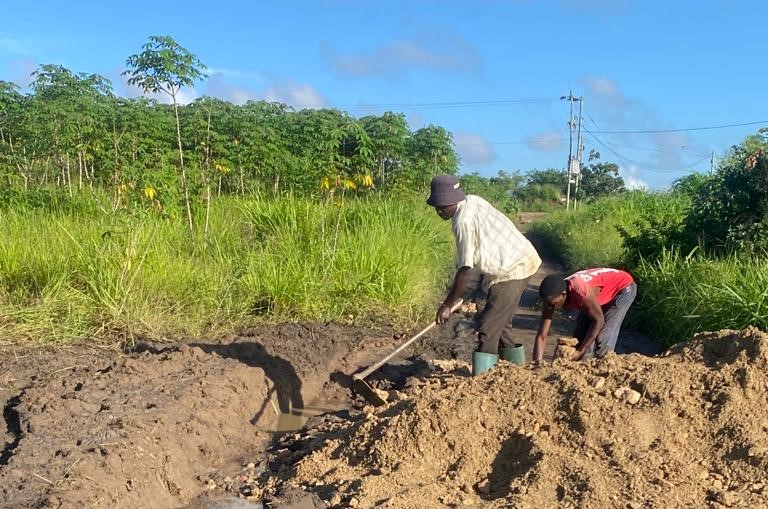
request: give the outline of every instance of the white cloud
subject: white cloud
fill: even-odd
[[[582,79],[582,82],[590,93],[590,96],[594,96],[603,102],[617,108],[626,107],[629,101],[620,89],[616,81],[605,77],[591,76],[587,76]]]
[[[224,68],[207,68],[207,73],[209,76],[220,75],[235,78],[248,78],[246,79],[265,81],[266,77],[265,73],[258,71],[243,70]]]
[[[327,102],[315,88],[308,84],[297,84],[291,81],[286,81],[268,86],[263,92],[263,97],[266,101],[275,102],[281,102],[290,105],[297,109],[305,109],[322,108],[326,106]]]
[[[129,84],[125,81],[122,81],[121,86],[123,91],[122,95],[130,98],[141,97],[143,96],[163,104],[172,104],[172,98],[167,94],[162,92],[156,93],[146,93],[138,86]],[[177,104],[185,105],[190,103],[202,95],[194,88],[185,88],[178,91],[176,95],[176,100]],[[120,92],[118,89],[116,92]]]
[[[563,134],[559,131],[549,131],[529,136],[526,140],[526,144],[529,149],[539,151],[561,151],[565,146],[565,140]]]
[[[298,109],[309,108],[321,108],[326,106],[327,102],[320,92],[311,85],[296,83],[290,80],[278,81],[272,78],[268,78],[268,83],[264,86],[257,89],[244,85],[234,85],[227,81],[223,73],[215,72],[199,87],[182,89],[177,96],[178,104],[188,104],[204,94],[241,105],[250,100],[256,101],[261,100],[284,103]],[[126,97],[140,97],[145,95],[140,88],[134,85],[129,85],[124,77],[120,75],[121,70],[114,72],[118,77],[118,93]],[[167,94],[146,94],[146,96],[157,100],[162,103],[172,103]]]
[[[231,102],[237,105],[241,105],[250,100],[259,100],[261,98],[254,90],[247,86],[230,84],[225,80],[225,75],[219,72],[211,73],[206,83],[206,89],[205,94],[214,97]]]
[[[18,85],[22,91],[27,91],[33,79],[31,75],[39,66],[37,62],[31,59],[24,58],[12,61],[11,64],[12,72],[8,80]]]
[[[454,144],[463,164],[466,165],[486,165],[496,160],[498,156],[489,143],[482,135],[476,133],[464,132],[458,132],[454,134]]]
[[[342,75],[358,77],[365,76],[398,76],[407,71],[417,69],[432,69],[446,72],[481,73],[483,65],[481,56],[477,49],[458,33],[446,30],[430,29],[411,39],[393,40],[366,53],[343,53],[328,46],[323,49],[323,53],[330,66]]]
[[[587,76],[579,80],[584,87],[586,120],[585,125],[589,131],[647,131],[676,128],[655,108],[641,100],[629,96],[624,92],[616,81],[606,77]],[[617,157],[632,158],[624,162],[661,170],[684,169],[690,162],[692,154],[709,152],[709,148],[697,144],[689,134],[678,132],[650,133],[598,133],[591,135],[585,132],[585,140],[599,150],[605,158]],[[595,137],[610,146],[613,152],[600,144]]]
[[[639,171],[637,167],[631,165],[627,167],[620,166],[619,172],[625,183],[625,187],[630,190],[637,189],[648,189],[649,187],[645,181],[641,179],[638,175]]]
[[[190,103],[202,95],[194,88],[185,88],[178,91],[176,95],[176,99],[177,103],[185,105]],[[163,95],[163,99],[159,99],[160,102],[172,103],[171,98],[164,94]]]
[[[157,102],[165,104],[172,104],[172,98],[163,92],[153,93],[144,93],[143,89],[137,85],[128,84],[128,77],[122,74],[127,69],[124,67],[115,69],[109,73],[112,78],[115,93],[124,97],[130,98],[145,97],[156,100]],[[185,88],[178,91],[176,100],[178,104],[189,104],[201,95],[195,88]]]

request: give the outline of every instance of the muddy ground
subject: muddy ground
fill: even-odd
[[[257,507],[257,502],[268,502],[271,508],[373,507],[382,493],[365,495],[366,478],[383,474],[386,462],[408,464],[394,457],[369,470],[350,470],[344,490],[315,489],[318,482],[332,483],[333,469],[322,473],[330,437],[346,436],[373,415],[384,415],[396,422],[398,413],[408,417],[432,400],[422,398],[439,387],[467,384],[468,362],[476,341],[471,329],[472,313],[458,315],[409,349],[406,354],[369,377],[372,383],[402,399],[375,414],[350,392],[348,375],[372,363],[416,331],[342,326],[338,324],[287,324],[257,328],[215,341],[165,345],[140,344],[126,352],[83,347],[0,351],[0,434],[5,438],[0,458],[0,507],[101,508]],[[538,317],[535,294],[538,281],[556,267],[548,266],[531,282],[515,324],[529,357]],[[499,408],[512,415],[520,396],[512,397],[532,381],[520,377],[507,386]],[[461,428],[486,414],[486,407],[456,407],[451,423]],[[654,353],[654,344],[638,334],[625,334],[619,349]],[[495,447],[490,437],[477,438],[477,448],[507,447],[514,454],[521,445],[499,430]],[[296,462],[298,456],[317,458],[312,484],[307,485]],[[420,440],[402,435],[402,453],[410,457]],[[357,442],[355,455],[374,453],[375,442]],[[379,431],[397,443],[402,430]],[[563,319],[554,334],[567,334],[571,325]],[[452,507],[448,491],[441,507]]]

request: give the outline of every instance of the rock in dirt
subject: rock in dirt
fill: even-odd
[[[307,492],[300,489],[293,488],[287,490],[278,498],[269,503],[268,507],[275,509],[326,509],[326,504],[317,496],[312,493]]]
[[[640,400],[642,396],[639,392],[632,389],[628,387],[622,387],[614,391],[614,397],[623,401],[631,405],[636,405]]]
[[[573,347],[565,345],[557,345],[554,352],[554,359],[569,359],[573,356],[576,351],[577,350]]]
[[[486,495],[490,494],[491,490],[491,486],[490,481],[486,478],[479,482],[476,487],[477,492],[481,494]]]
[[[557,345],[575,347],[577,346],[579,342],[578,338],[574,337],[562,337],[557,339]]]

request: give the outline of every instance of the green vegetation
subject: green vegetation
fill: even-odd
[[[205,65],[170,37],[152,36],[139,52],[126,60],[128,81],[154,97],[170,99],[171,105],[144,98],[126,99],[114,95],[110,81],[97,74],[77,73],[58,65],[41,65],[32,75],[31,94],[22,94],[14,83],[0,81],[0,201],[4,203],[25,191],[58,188],[73,196],[83,190],[104,189],[108,198],[103,207],[111,210],[140,207],[173,218],[182,218],[192,238],[197,230],[210,231],[211,202],[223,196],[342,193],[425,191],[433,174],[457,172],[458,164],[450,132],[432,124],[412,132],[401,112],[356,118],[335,108],[294,110],[285,104],[251,100],[241,106],[206,96],[186,105],[179,104],[179,93],[204,75]]]
[[[751,325],[768,331],[768,264],[765,256],[757,258],[743,253],[713,259],[697,252],[689,256],[683,256],[677,252],[666,252],[653,262],[642,260],[633,270],[641,287],[638,293],[637,309],[633,317],[635,324],[643,327],[656,337],[670,344],[687,339],[695,332],[728,328],[741,329]]]
[[[638,299],[630,316],[631,320],[668,344],[684,340],[697,331],[727,328],[742,328],[751,325],[768,329],[768,239],[766,226],[768,222],[768,141],[761,133],[732,148],[712,176],[694,175],[679,180],[670,192],[662,193],[633,192],[598,200],[573,212],[560,211],[531,226],[532,232],[561,257],[570,269],[579,269],[592,266],[610,266],[626,268],[634,274],[639,284]]]
[[[24,94],[12,83],[0,81],[0,278],[0,331],[7,340],[66,341],[85,338],[156,338],[208,335],[262,321],[295,320],[378,320],[411,322],[429,315],[449,276],[452,248],[451,228],[423,203],[432,175],[457,172],[459,163],[449,131],[430,125],[412,132],[403,114],[390,112],[358,118],[330,108],[295,110],[285,104],[251,101],[238,105],[206,96],[182,105],[179,94],[205,76],[206,65],[169,36],[151,36],[139,52],[126,58],[126,78],[151,98],[117,98],[108,79],[46,63],[32,73],[30,93]],[[558,169],[484,177],[474,174],[461,177],[468,191],[485,196],[508,213],[561,206],[563,187],[546,181],[563,177]]]
[[[690,199],[683,195],[633,191],[616,196],[602,198],[590,204],[581,206],[574,211],[557,210],[544,219],[531,225],[530,232],[547,245],[570,268],[580,268],[600,266],[624,267],[633,265],[638,247],[626,249],[627,242],[650,244],[655,241],[654,235],[657,231],[647,223],[655,218],[667,218],[683,214],[690,208]],[[664,241],[656,241],[654,246],[661,242],[662,247],[666,246],[666,236]]]
[[[549,168],[543,170],[535,169],[524,173],[499,171],[496,177],[484,177],[476,173],[461,176],[461,183],[468,192],[483,196],[498,208],[508,214],[513,214],[520,211],[546,212],[556,210],[565,204],[568,184],[566,174],[562,169]],[[626,190],[623,179],[619,173],[619,168],[617,164],[599,162],[600,154],[593,151],[590,155],[590,163],[583,166],[579,187],[572,185],[571,198],[583,203],[588,203],[602,197],[622,195]]]
[[[95,337],[180,337],[213,333],[266,320],[363,320],[368,318],[408,323],[432,313],[434,301],[445,282],[451,259],[452,241],[448,227],[421,201],[363,200],[341,204],[330,200],[322,203],[289,196],[278,199],[219,199],[211,210],[211,236],[191,245],[182,228],[152,215],[117,213],[108,215],[67,201],[66,195],[50,210],[25,207],[0,212],[0,317],[0,328],[5,338],[28,338],[58,341]]]

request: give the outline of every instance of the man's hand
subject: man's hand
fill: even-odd
[[[447,304],[442,304],[438,309],[435,320],[437,324],[442,324],[446,323],[449,319],[452,313],[452,308],[446,305]]]
[[[575,361],[579,361],[582,359],[585,354],[585,352],[577,349],[570,358],[570,360]]]

